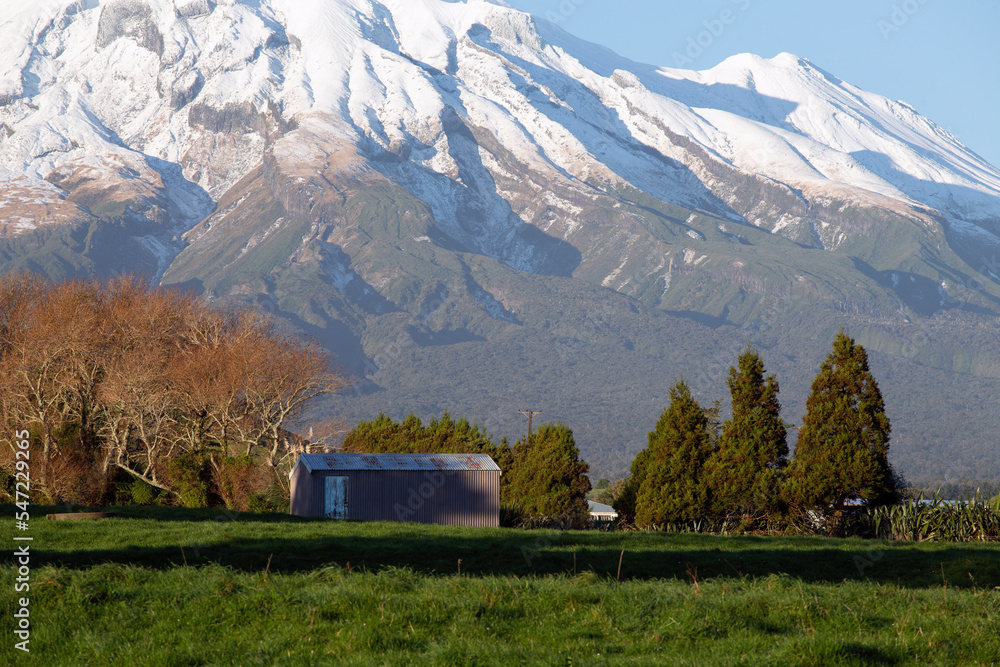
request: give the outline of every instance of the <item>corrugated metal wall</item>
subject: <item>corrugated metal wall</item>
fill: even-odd
[[[302,516],[313,516],[311,499],[312,495],[312,488],[315,483],[305,465],[297,464],[294,468],[290,477],[290,514]]]
[[[314,471],[309,477],[308,516],[323,516],[324,478],[329,475],[349,477],[348,517],[354,519],[404,521],[450,525],[481,526],[498,527],[500,473],[496,471],[371,471],[364,470],[342,471]]]

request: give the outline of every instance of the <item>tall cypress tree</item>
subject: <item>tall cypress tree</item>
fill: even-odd
[[[829,512],[842,509],[847,499],[860,499],[875,505],[893,501],[897,494],[897,479],[888,461],[890,426],[881,392],[869,369],[867,352],[841,329],[833,341],[833,351],[823,363],[812,385],[786,486],[786,496],[793,504]]]
[[[535,516],[563,516],[581,522],[589,515],[586,494],[591,488],[588,474],[590,466],[579,458],[580,452],[576,446],[572,430],[559,422],[540,426],[536,433],[517,442],[512,449],[514,464],[511,469],[509,482],[511,498],[529,514]]]
[[[648,454],[644,458],[644,475],[636,494],[635,521],[638,526],[652,526],[668,522],[685,521],[705,514],[708,508],[708,494],[703,480],[704,465],[711,453],[711,440],[708,421],[704,409],[694,400],[686,383],[681,379],[670,391],[671,405],[664,411],[653,432],[649,434]]]
[[[620,491],[614,499],[612,504],[622,521],[627,524],[636,524],[636,506],[639,489],[641,488],[647,472],[650,453],[649,446],[638,453],[631,465],[630,474],[623,483]]]
[[[772,510],[779,501],[778,474],[787,462],[786,430],[780,417],[779,385],[774,374],[764,377],[764,365],[757,351],[747,347],[738,358],[738,368],[730,367],[727,381],[732,401],[732,417],[725,421],[715,452],[706,465],[706,478],[715,511],[722,513],[734,512],[747,513]]]

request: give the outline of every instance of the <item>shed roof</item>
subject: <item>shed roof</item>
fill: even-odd
[[[298,463],[302,464],[311,472],[317,470],[410,470],[417,471],[424,470],[469,471],[500,471],[499,467],[488,454],[374,454],[352,453],[329,453],[327,454],[301,454]]]
[[[611,506],[604,504],[598,503],[594,501],[588,500],[589,512],[592,514],[613,514],[617,515],[617,511]]]

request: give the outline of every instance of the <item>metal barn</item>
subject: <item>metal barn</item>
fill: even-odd
[[[290,475],[291,513],[300,516],[324,516],[337,519],[384,520],[471,526],[499,526],[499,506],[500,468],[487,454],[306,454],[300,455]]]

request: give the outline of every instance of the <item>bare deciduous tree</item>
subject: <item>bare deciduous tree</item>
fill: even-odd
[[[53,285],[25,274],[0,278],[0,416],[8,426],[30,425],[36,437],[41,467],[40,489],[53,500],[66,485],[48,478],[52,458],[65,455],[63,472],[89,464],[93,478],[107,486],[118,468],[165,490],[176,491],[162,473],[171,460],[181,454],[207,452],[216,467],[236,453],[277,473],[293,451],[287,434],[316,399],[349,386],[348,376],[333,369],[322,349],[281,328],[259,311],[214,309],[192,296],[151,288],[137,278],[118,278],[107,283],[74,281]],[[75,435],[71,439],[59,438],[69,427]]]

